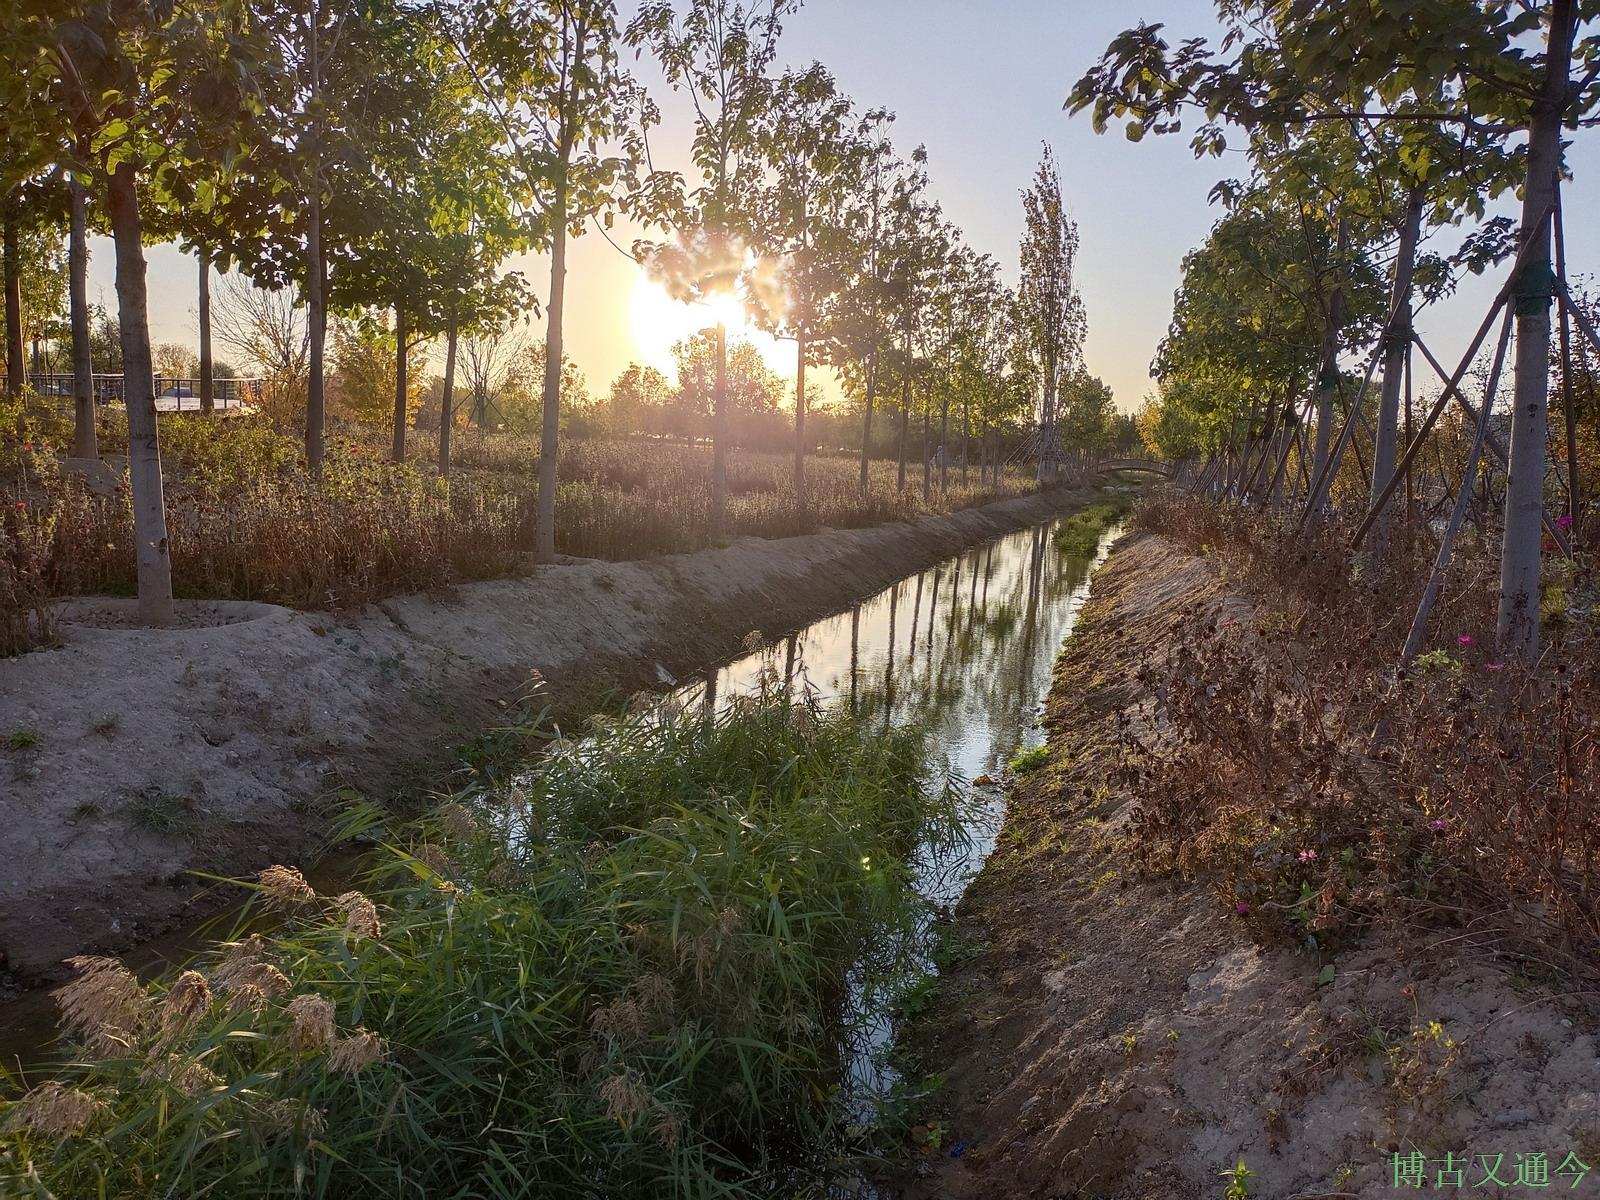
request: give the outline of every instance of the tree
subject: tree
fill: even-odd
[[[1037,475],[1042,482],[1048,475],[1046,454],[1056,447],[1057,397],[1060,373],[1078,371],[1086,328],[1083,305],[1076,289],[1075,274],[1078,239],[1076,224],[1067,212],[1052,154],[1047,144],[1032,184],[1023,194],[1025,230],[1021,248],[1021,281],[1018,298],[1040,362],[1043,393],[1041,424],[1042,446]]]
[[[463,61],[473,73],[483,99],[512,146],[523,176],[523,198],[552,257],[547,298],[539,488],[535,549],[538,560],[549,561],[555,557],[555,506],[560,416],[568,237],[580,236],[589,220],[600,218],[609,227],[617,210],[651,221],[670,203],[664,188],[671,180],[654,173],[641,185],[634,165],[645,159],[642,137],[656,115],[618,59],[620,34],[614,0],[470,0],[462,9],[442,4],[435,7]],[[625,152],[619,157],[609,148],[620,142]]]
[[[831,334],[837,315],[833,304],[843,292],[847,276],[843,259],[849,244],[843,230],[851,188],[857,178],[857,158],[862,150],[849,125],[852,107],[826,69],[817,63],[804,70],[787,72],[776,84],[758,138],[772,177],[757,193],[757,243],[771,269],[757,274],[755,293],[759,322],[781,336],[794,338],[797,351],[795,393],[793,486],[797,505],[805,507],[806,368],[819,343],[825,357],[833,357]]]
[[[692,436],[716,427],[716,408],[719,398],[723,406],[722,423],[725,436],[737,444],[760,440],[760,432],[776,413],[783,390],[782,380],[769,368],[754,345],[740,339],[729,343],[714,330],[699,332],[672,347],[679,380],[673,400],[679,429]]]
[[[607,420],[613,431],[622,434],[642,432],[658,434],[667,432],[667,413],[673,397],[673,388],[666,376],[652,366],[632,363],[613,382],[607,400]]]
[[[1194,143],[1216,152],[1227,142],[1219,117],[1241,120],[1253,132],[1323,120],[1397,125],[1402,154],[1414,163],[1430,153],[1428,130],[1449,127],[1502,140],[1525,129],[1519,269],[1494,304],[1513,303],[1517,325],[1516,392],[1502,544],[1497,642],[1503,654],[1531,664],[1537,655],[1541,531],[1548,417],[1551,282],[1550,221],[1555,202],[1562,126],[1589,123],[1600,96],[1600,75],[1590,68],[1576,84],[1570,79],[1574,58],[1592,64],[1600,50],[1600,39],[1577,37],[1582,24],[1600,14],[1596,0],[1543,0],[1511,5],[1494,0],[1413,7],[1312,0],[1294,5],[1229,2],[1222,10],[1231,20],[1222,51],[1240,47],[1232,59],[1221,59],[1201,38],[1170,51],[1156,26],[1140,26],[1119,36],[1102,59],[1073,90],[1072,108],[1093,106],[1097,129],[1112,117],[1129,116],[1129,136],[1177,128],[1177,110],[1192,105],[1209,114]],[[1492,169],[1440,173],[1435,192],[1446,205],[1476,214],[1508,183],[1509,173]],[[1336,80],[1337,94],[1330,99],[1308,80]]]
[[[56,145],[87,137],[92,161],[93,174],[103,193],[114,244],[137,565],[139,614],[146,623],[165,624],[172,616],[172,588],[154,400],[140,194],[146,187],[159,203],[195,148],[169,127],[164,114],[187,107],[208,112],[215,139],[240,124],[251,103],[253,46],[235,3],[107,3],[102,0],[28,0],[7,10],[1,30],[9,46],[30,48],[49,64],[50,86],[35,103],[57,106]],[[35,108],[30,115],[44,128],[50,120]]]
[[[703,184],[686,198],[677,244],[639,246],[639,251],[676,299],[719,302],[743,299],[746,235],[753,194],[761,172],[758,133],[772,94],[772,82],[765,74],[775,57],[783,17],[799,6],[794,0],[687,0],[681,17],[666,0],[647,0],[627,29],[628,44],[652,49],[672,89],[687,94],[696,114],[692,156]],[[716,321],[716,376],[712,404],[712,464],[710,526],[715,534],[723,530],[727,491],[726,428],[728,355],[725,317]]]

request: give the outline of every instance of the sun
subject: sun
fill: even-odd
[[[671,377],[676,376],[672,348],[678,342],[721,321],[726,326],[730,340],[744,340],[753,344],[769,367],[782,376],[792,378],[795,370],[796,348],[792,341],[778,339],[753,325],[738,299],[732,295],[720,296],[708,302],[688,304],[673,299],[662,285],[641,272],[633,288],[630,304],[630,325],[636,352],[642,361]]]

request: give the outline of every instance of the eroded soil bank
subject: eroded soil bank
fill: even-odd
[[[1138,797],[1116,775],[1119,722],[1131,722],[1145,740],[1158,736],[1138,672],[1159,662],[1179,623],[1217,621],[1249,640],[1259,614],[1205,563],[1155,536],[1128,539],[1098,573],[1080,623],[1057,664],[1047,714],[1051,764],[1015,787],[999,846],[957,910],[955,944],[969,949],[948,970],[910,1048],[924,1071],[944,1078],[924,1153],[903,1192],[909,1197],[1221,1197],[1236,1163],[1248,1167],[1248,1195],[1273,1199],[1394,1196],[1398,1170],[1404,1187],[1482,1189],[1485,1195],[1544,1194],[1533,1180],[1548,1172],[1549,1188],[1579,1196],[1600,1186],[1600,1067],[1592,1009],[1464,948],[1450,929],[1382,930],[1330,959],[1258,945],[1206,881],[1148,877],[1133,868],[1125,826]]]
[[[323,829],[323,804],[344,787],[379,796],[426,778],[448,748],[501,722],[540,671],[556,706],[576,708],[608,690],[659,682],[721,662],[750,630],[784,633],[956,552],[1081,505],[1091,492],[1059,490],[914,522],[777,540],[741,539],[728,547],[632,563],[573,561],[541,569],[528,578],[468,584],[445,594],[400,597],[355,614],[303,613],[268,605],[189,603],[178,626],[160,631],[128,627],[117,602],[88,603],[65,615],[62,648],[0,661],[0,957],[14,986],[50,978],[64,957],[87,950],[116,952],[196,916],[231,890],[208,887],[189,873],[238,874],[302,855]]]

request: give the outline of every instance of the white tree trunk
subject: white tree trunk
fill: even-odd
[[[458,332],[456,320],[452,317],[447,331],[446,342],[446,362],[442,386],[438,452],[438,471],[441,478],[448,478],[451,458],[451,441],[454,417],[454,389],[458,342]]]
[[[564,354],[564,330],[563,326],[567,231],[566,191],[564,183],[558,190],[552,218],[553,235],[542,400],[541,436],[535,554],[537,561],[550,563],[555,557],[555,507],[558,484],[558,470],[561,372]]]
[[[148,625],[170,624],[173,614],[170,553],[166,526],[147,309],[146,272],[134,166],[125,161],[113,172],[108,183],[108,214],[113,233],[123,370],[123,393],[128,422],[128,451],[136,552],[138,615]]]
[[[81,181],[74,174],[70,183],[69,258],[69,316],[71,331],[74,407],[74,456],[83,459],[98,458],[96,420],[87,292],[87,271],[88,267],[86,193]]]
[[[1574,19],[1574,0],[1552,0],[1547,48],[1546,79],[1530,120],[1522,226],[1531,248],[1515,291],[1516,331],[1515,385],[1501,564],[1497,641],[1502,656],[1531,664],[1538,655],[1543,488],[1548,430],[1548,385],[1552,286],[1550,221],[1559,162],[1562,118],[1567,104]]]
[[[1377,411],[1370,501],[1375,507],[1382,502],[1384,489],[1395,469],[1400,418],[1400,400],[1411,334],[1412,290],[1416,247],[1418,242],[1423,208],[1423,190],[1415,186],[1410,193],[1397,247],[1391,297],[1393,321],[1384,349],[1382,387]],[[1370,535],[1374,554],[1381,557],[1387,547],[1391,506],[1386,504],[1378,510]]]

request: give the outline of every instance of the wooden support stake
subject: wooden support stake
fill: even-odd
[[[1453,554],[1453,547],[1473,498],[1477,469],[1490,424],[1492,405],[1487,400],[1480,411],[1453,509],[1444,531],[1435,561],[1408,633],[1401,657],[1402,669],[1410,664],[1419,651],[1425,637],[1428,620],[1441,588]],[[1491,398],[1498,385],[1515,314],[1508,308],[1491,372],[1488,393]]]

